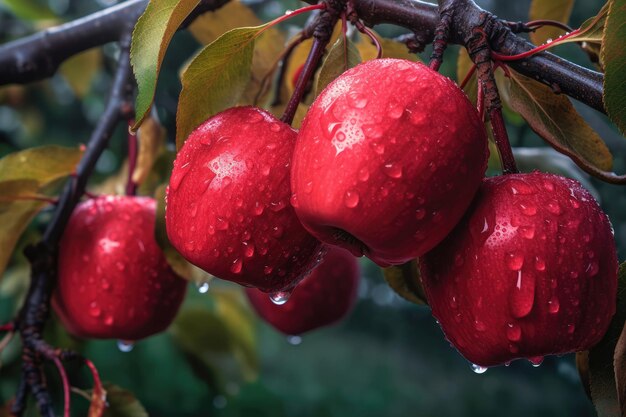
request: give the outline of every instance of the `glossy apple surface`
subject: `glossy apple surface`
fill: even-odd
[[[77,206],[72,215],[59,245],[58,284],[53,297],[53,306],[67,329],[74,335],[85,338],[114,338],[126,340],[137,340],[164,330],[173,320],[184,297],[187,282],[176,275],[168,264],[154,237],[156,201],[146,197],[104,196],[85,201]]]
[[[360,274],[357,259],[347,251],[336,247],[331,247],[320,264],[293,291],[286,303],[282,305],[276,305],[267,294],[255,289],[247,288],[246,292],[253,307],[262,318],[276,329],[288,335],[298,335],[311,330],[334,323],[342,319],[351,310],[356,298]]]
[[[485,172],[487,159],[487,142],[483,125],[476,111],[464,94],[452,81],[421,64],[397,59],[376,59],[361,64],[347,71],[331,83],[317,98],[308,111],[299,134],[293,159],[292,178],[293,204],[302,223],[314,236],[327,243],[344,247],[356,255],[365,254],[381,266],[404,263],[424,253],[444,238],[463,215],[476,191]]]
[[[296,131],[263,110],[251,107],[237,107],[225,111],[207,120],[191,134],[179,152],[174,165],[167,196],[166,223],[168,236],[172,244],[187,260],[219,278],[258,288],[269,293],[292,288],[319,260],[321,244],[303,228],[290,205],[290,164],[296,137]]]
[[[611,226],[607,217],[590,194],[576,181],[554,175],[538,173],[507,175],[485,179],[468,213],[450,235],[439,245],[420,259],[421,276],[430,306],[447,337],[467,359],[481,366],[501,364],[517,358],[530,358],[536,361],[544,355],[586,350],[602,338],[616,309],[617,261],[615,244]]]

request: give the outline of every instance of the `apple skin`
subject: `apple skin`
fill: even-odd
[[[347,248],[356,256],[366,255],[381,266],[405,263],[423,254],[443,239],[461,218],[480,184],[486,168],[488,152],[484,127],[474,107],[454,82],[419,63],[396,59],[376,59],[361,64],[349,70],[329,84],[310,107],[300,130],[294,154],[291,178],[292,202],[304,227],[323,242]]]
[[[204,122],[189,136],[176,158],[167,194],[166,217],[167,234],[173,246],[190,262],[219,278],[258,288],[267,293],[291,289],[320,261],[322,244],[303,228],[290,204],[290,164],[297,133],[289,126],[263,110],[251,107],[235,107],[218,114]]]
[[[352,308],[356,299],[357,292],[360,276],[359,266],[357,260],[349,251],[336,247],[330,247],[323,260],[312,272],[295,287],[288,300],[284,305],[277,305],[273,303],[268,295],[256,289],[248,288],[246,292],[252,306],[263,319],[278,330],[287,335],[299,335],[308,331],[334,323],[342,319]]]
[[[536,172],[528,174],[513,174],[485,179],[466,215],[446,239],[420,259],[421,279],[434,316],[438,319],[446,336],[465,358],[481,367],[505,363],[517,358],[537,358],[546,355],[586,350],[601,340],[616,309],[617,274],[618,266],[615,243],[610,222],[593,197],[577,181],[550,174]]]
[[[58,274],[58,284],[53,297],[53,306],[67,330],[75,336],[86,338],[137,340],[162,331],[172,322],[183,300],[188,282],[176,275],[167,262],[154,237],[156,203],[154,199],[146,197],[116,196],[102,196],[80,203],[73,212],[59,245]]]

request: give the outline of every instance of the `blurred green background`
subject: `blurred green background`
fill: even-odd
[[[375,264],[362,260],[363,277],[357,307],[343,323],[305,335],[297,345],[254,317],[235,285],[213,282],[205,295],[192,285],[179,319],[167,333],[138,342],[130,352],[122,352],[115,341],[80,341],[70,338],[55,321],[48,329],[47,339],[56,345],[77,348],[96,363],[104,379],[134,393],[151,416],[399,416],[587,416],[596,415],[580,383],[572,355],[548,357],[538,369],[525,361],[515,361],[508,367],[497,367],[479,375],[446,341],[427,308],[405,302],[390,290]],[[115,64],[117,49],[112,43],[46,81],[25,87],[13,86],[0,88],[0,156],[24,148],[46,144],[74,145],[85,142],[103,109]],[[57,22],[68,21],[117,3],[113,0],[64,0],[18,1],[0,0],[0,42],[23,37],[51,23],[40,17],[53,17]],[[155,106],[172,142],[179,85],[178,72],[181,66],[200,46],[188,32],[176,34],[161,71]],[[623,188],[587,179],[613,223],[621,261],[626,259],[626,193]],[[28,284],[28,273],[22,256],[15,257],[0,284],[0,321],[11,319]],[[604,116],[582,105],[575,105],[614,152],[616,173],[626,172],[626,142]],[[0,405],[9,401],[15,392],[19,373],[19,341],[14,340],[0,356]],[[117,172],[125,155],[125,127],[120,127],[98,164],[95,181]],[[520,157],[520,164],[527,169],[558,170],[581,179],[587,176],[569,162],[552,158],[547,148],[538,152],[549,157]],[[543,142],[516,115],[507,115],[508,130],[514,147],[543,147]],[[529,1],[505,2],[484,0],[477,3],[507,20],[527,20]],[[290,10],[301,6],[296,0],[263,1],[247,2],[264,21]],[[602,1],[578,0],[569,23],[574,28],[601,8]],[[570,44],[557,48],[555,52],[582,65],[593,67],[577,46]],[[69,366],[72,384],[88,390],[91,385],[88,373],[78,366]],[[34,240],[49,217],[49,212],[40,214],[20,244]],[[457,48],[450,47],[441,71],[455,79]],[[60,414],[61,394],[55,368],[46,369]],[[85,415],[89,402],[73,394],[74,416]],[[404,32],[391,26],[376,30],[390,37]],[[84,81],[80,77],[91,68],[92,77]],[[28,415],[37,415],[32,406]],[[421,56],[427,60],[429,49]],[[289,24],[303,23],[303,18]]]

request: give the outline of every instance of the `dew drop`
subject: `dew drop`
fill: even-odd
[[[402,177],[402,166],[396,163],[390,162],[391,163],[386,163],[383,167],[383,171],[385,174],[391,178],[397,179]]]
[[[425,210],[420,208],[416,210],[416,219],[418,220],[422,220],[425,216],[426,212]]]
[[[98,317],[101,315],[102,311],[101,309],[95,301],[93,302],[91,302],[89,306],[89,315],[93,317]]]
[[[521,203],[519,206],[522,213],[527,216],[532,216],[536,215],[537,211],[537,207],[534,205],[529,203],[527,204]]]
[[[292,292],[288,291],[277,291],[279,292],[271,293],[269,296],[271,302],[275,304],[280,306],[285,304],[288,300]]]
[[[403,107],[397,101],[393,100],[392,100],[388,103],[387,110],[387,115],[392,119],[399,119],[402,115],[404,111]]]
[[[130,341],[120,340],[117,341],[117,346],[119,350],[120,351],[126,353],[130,352],[133,350],[134,346],[134,342]]]
[[[125,264],[123,262],[119,261],[118,260],[115,264],[117,269],[120,271],[124,271],[125,269]]]
[[[232,264],[230,268],[230,271],[233,273],[237,274],[241,273],[243,264],[242,260],[239,258],[237,258]]]
[[[352,190],[347,190],[344,196],[344,203],[347,208],[355,208],[359,203],[359,195],[356,191]]]
[[[533,357],[529,357],[528,359],[531,363],[533,367],[539,367],[542,363],[544,359],[544,357],[542,356],[537,356]]]
[[[288,343],[293,346],[297,346],[301,344],[302,342],[302,337],[297,335],[291,335],[286,338]]]
[[[243,242],[244,248],[244,256],[248,258],[249,258],[253,257],[255,250],[254,244],[253,244],[249,242]]]
[[[510,309],[513,316],[517,318],[523,317],[529,314],[532,309],[534,303],[535,287],[535,276],[531,273],[523,273],[520,269],[517,274],[517,279],[515,285],[512,285],[510,297]]]
[[[351,107],[359,109],[365,108],[369,100],[365,97],[366,96],[356,92],[350,92],[348,95],[348,102]]]
[[[273,237],[278,238],[282,237],[284,232],[284,227],[280,225],[277,225],[272,228],[272,232],[271,233]]]
[[[575,329],[575,325],[573,324],[568,324],[567,327],[567,333],[571,335],[572,334],[574,333]]]
[[[485,373],[488,369],[489,368],[485,367],[475,364],[472,363],[471,366],[472,371],[477,374],[481,374]]]
[[[367,181],[369,178],[369,174],[370,176],[368,169],[364,167],[365,168],[361,168],[358,173],[358,179],[363,182]]]
[[[520,226],[518,230],[521,236],[526,239],[533,239],[535,235],[535,227],[534,225],[530,225],[528,226]]]
[[[111,284],[108,280],[104,279],[103,279],[101,283],[101,288],[104,290],[109,290],[111,288]]]
[[[475,320],[474,322],[474,326],[476,330],[482,332],[486,330],[487,328],[485,324],[481,321],[479,320]]]
[[[535,269],[538,271],[543,271],[546,269],[546,265],[544,259],[540,256],[536,256],[535,259]]]
[[[511,253],[507,253],[505,258],[506,260],[506,264],[509,269],[513,271],[518,271],[522,268],[524,261],[524,257],[521,253],[517,252],[509,252]]]
[[[562,212],[561,208],[557,201],[556,200],[552,200],[548,202],[546,207],[549,212],[556,215],[560,215]]]
[[[263,270],[264,274],[267,275],[271,274],[273,270],[273,267],[266,265]]]
[[[107,326],[111,326],[113,325],[115,320],[114,320],[113,316],[109,315],[107,315],[104,319],[104,324]]]
[[[282,128],[280,124],[278,123],[272,123],[270,126],[270,130],[273,132],[280,132]]]
[[[587,265],[587,266],[585,270],[589,277],[593,277],[597,275],[599,271],[599,266],[597,262],[593,261]]]
[[[548,302],[548,309],[549,313],[554,314],[558,313],[560,308],[559,300],[556,296],[552,296],[550,300]]]
[[[209,287],[210,287],[208,282],[200,282],[198,283],[197,284],[197,289],[200,294],[205,294],[209,291]]]
[[[306,183],[304,187],[304,191],[306,194],[310,194],[312,192],[313,188],[313,181],[310,181]]]
[[[264,208],[265,208],[263,204],[257,201],[256,203],[255,201],[255,205],[253,208],[253,213],[255,216],[259,216],[260,215],[264,212]],[[296,207],[295,204],[294,207]]]
[[[179,187],[184,178],[188,172],[190,167],[189,161],[178,168],[173,170],[170,181],[170,184],[172,191],[176,191]]]

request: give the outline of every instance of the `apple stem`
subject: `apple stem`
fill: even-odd
[[[440,19],[435,29],[435,34],[433,42],[433,51],[430,58],[429,66],[433,71],[438,71],[443,61],[443,55],[447,46],[452,20],[452,13],[449,5],[441,4],[439,8],[440,10]]]
[[[476,64],[473,64],[469,71],[468,72],[459,86],[462,89],[464,89],[467,84],[474,74],[476,70]]]
[[[128,175],[126,187],[126,195],[131,196],[136,194],[137,187],[137,183],[133,179],[137,161],[138,149],[138,142],[137,133],[131,130],[134,125],[134,118],[128,118],[128,132],[127,136],[128,148]]]
[[[375,34],[360,21],[356,21],[354,24],[357,29],[371,40],[377,50],[377,54],[376,59],[380,59],[383,54],[383,49],[381,44]]]
[[[62,383],[64,396],[64,417],[70,417],[70,386],[67,374],[63,365],[58,357],[53,357],[52,359],[60,375]]]
[[[492,109],[489,113],[489,116],[491,123],[492,130],[502,165],[503,174],[510,174],[519,172],[516,165],[516,162],[513,155],[502,113],[501,107]]]
[[[299,104],[302,100],[306,87],[313,75],[319,64],[331,37],[333,29],[340,16],[341,12],[335,9],[330,5],[326,6],[317,17],[314,23],[315,29],[313,35],[313,43],[296,84],[292,95],[281,118],[282,121],[291,125]]]

